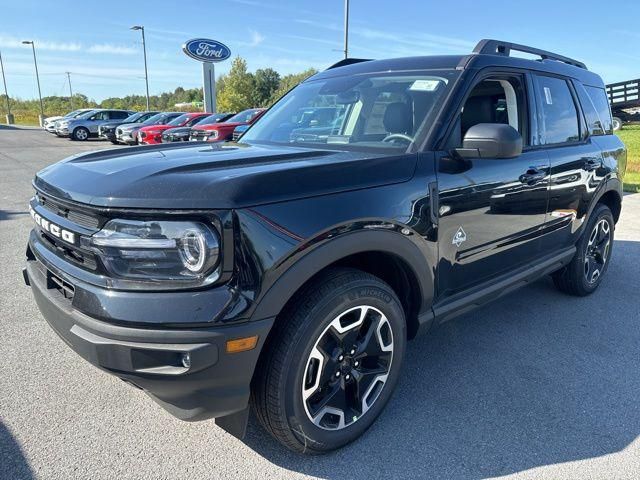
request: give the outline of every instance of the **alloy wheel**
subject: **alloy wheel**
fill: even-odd
[[[306,363],[302,385],[302,395],[305,411],[310,421],[320,428],[327,430],[340,430],[354,423],[372,407],[382,391],[389,375],[394,353],[393,333],[388,319],[381,311],[371,306],[363,305],[348,309],[336,317],[320,335],[311,351]]]
[[[586,249],[586,253],[584,259],[584,274],[586,279],[589,284],[595,283],[601,275],[608,259],[610,249],[611,237],[611,226],[609,222],[606,218],[602,218],[595,225],[589,237]]]

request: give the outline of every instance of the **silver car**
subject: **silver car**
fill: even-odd
[[[141,123],[130,123],[119,125],[116,129],[116,141],[128,145],[136,145],[138,142],[138,129],[151,125],[163,125],[185,113],[183,112],[160,112]]]
[[[98,127],[102,124],[116,120],[122,120],[130,116],[133,112],[125,110],[97,109],[81,115],[75,118],[63,119],[56,122],[56,135],[64,137],[69,137],[73,140],[83,141],[89,138],[98,136]]]
[[[95,110],[94,108],[84,108],[82,109],[75,110],[63,116],[56,116],[48,117],[44,120],[43,125],[43,129],[50,133],[55,134],[55,125],[57,121],[70,118],[74,118],[87,112]]]

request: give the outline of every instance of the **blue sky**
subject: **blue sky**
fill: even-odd
[[[181,53],[181,44],[192,37],[214,38],[228,45],[232,52],[246,58],[250,70],[272,67],[285,75],[312,67],[322,69],[340,58],[342,54],[333,50],[342,48],[343,0],[289,0],[157,1],[151,2],[110,0],[105,2],[52,1],[20,0],[0,3],[0,51],[3,57],[10,97],[35,98],[37,94],[31,50],[19,41],[32,38],[36,43],[43,95],[67,95],[65,70],[72,72],[73,89],[99,101],[107,97],[145,92],[140,34],[129,30],[130,25],[143,24],[146,29],[151,93],[173,90],[177,86],[192,87],[201,86],[200,64]],[[640,77],[640,32],[632,23],[621,25],[621,20],[640,18],[640,1],[619,0],[614,10],[609,2],[596,1],[538,0],[531,2],[491,0],[351,0],[350,57],[379,58],[415,55],[468,53],[480,38],[497,38],[536,46],[580,59],[609,82]],[[216,73],[225,73],[231,63],[227,61],[216,65]]]

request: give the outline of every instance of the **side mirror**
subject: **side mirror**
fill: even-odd
[[[463,140],[463,148],[454,149],[458,156],[466,159],[481,158],[506,159],[518,157],[522,152],[522,138],[518,131],[509,125],[505,124],[485,123],[473,125],[466,133]]]

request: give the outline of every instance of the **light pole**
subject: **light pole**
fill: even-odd
[[[73,101],[72,97],[73,97],[71,82],[70,72],[65,72],[68,78],[69,90],[70,94],[69,98],[70,104],[70,108],[72,112],[73,110]]]
[[[35,69],[39,96],[40,108],[41,113],[39,118],[40,126],[43,126],[44,118],[44,113],[43,104],[40,85],[39,78],[35,49],[35,45],[34,41],[22,41],[22,44],[31,45],[33,53]]]
[[[144,26],[136,25],[129,28],[132,30],[140,30],[142,35],[142,40],[144,59],[145,72],[146,94],[146,108],[148,112],[150,110],[149,97],[148,74],[147,65],[146,44],[145,39]]]
[[[6,101],[7,113],[6,118],[6,122],[9,126],[14,123],[14,118],[10,110],[10,103],[7,88],[2,56],[0,52],[0,70],[2,71],[2,75],[4,87]]]
[[[348,58],[348,35],[349,13],[349,0],[345,0],[344,9],[345,10],[344,15],[344,53],[345,59]]]

